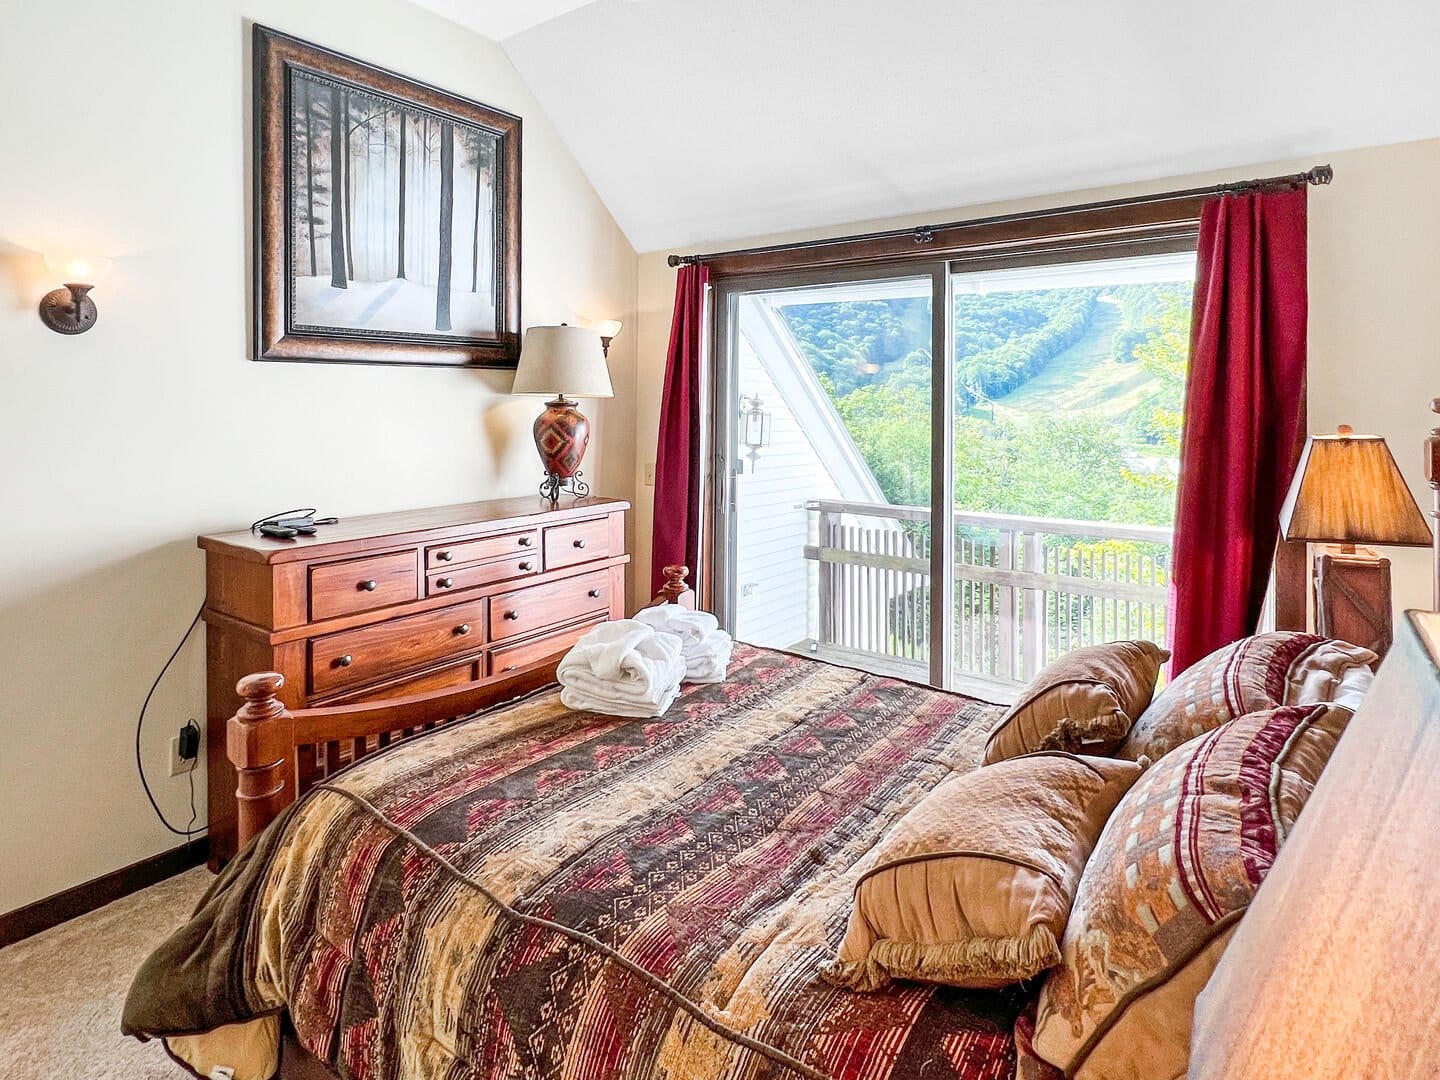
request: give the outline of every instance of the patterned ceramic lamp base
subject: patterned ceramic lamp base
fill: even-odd
[[[552,502],[557,501],[562,491],[568,491],[580,498],[589,494],[589,486],[581,478],[580,466],[589,443],[590,423],[563,394],[547,403],[546,411],[536,419],[533,430],[536,445],[546,472],[546,478],[540,489],[541,494]]]

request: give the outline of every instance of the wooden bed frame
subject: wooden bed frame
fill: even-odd
[[[277,697],[285,679],[278,672],[260,672],[243,677],[236,687],[244,702],[227,726],[227,755],[237,771],[238,844],[242,847],[299,797],[340,768],[418,731],[427,730],[524,695],[554,682],[559,656],[512,675],[459,688],[351,705],[288,710]],[[688,566],[666,566],[663,590],[646,607],[672,603],[694,608],[694,594],[687,584]]]

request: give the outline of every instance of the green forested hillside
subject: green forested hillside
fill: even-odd
[[[1169,284],[1044,290],[957,296],[954,315],[957,409],[955,459],[957,505],[969,510],[1149,524],[1173,522],[1174,479],[1188,338],[1189,286]],[[904,299],[791,305],[780,309],[889,500],[919,506],[929,502],[930,319],[928,299]]]

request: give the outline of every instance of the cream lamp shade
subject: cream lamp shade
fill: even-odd
[[[1429,546],[1432,540],[1430,528],[1405,482],[1384,439],[1377,435],[1356,435],[1345,425],[1335,435],[1309,436],[1279,519],[1285,540],[1348,545],[1369,544],[1404,546]]]
[[[604,398],[614,397],[614,392],[597,330],[563,324],[556,326],[535,326],[526,330],[512,392],[516,394],[556,394],[577,397]]]

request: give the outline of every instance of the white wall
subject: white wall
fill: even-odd
[[[525,325],[609,317],[635,322],[636,257],[498,46],[401,0],[80,0],[68,5],[7,3],[0,38],[0,96],[5,102],[0,169],[0,501],[6,521],[0,537],[0,909],[5,911],[175,845],[154,819],[135,778],[131,737],[143,693],[201,602],[204,582],[196,533],[244,526],[264,513],[308,504],[341,516],[532,492],[540,477],[529,429],[538,401],[508,397],[509,373],[379,367],[254,363],[247,359],[249,20],[259,21],[523,116],[523,316]],[[203,718],[203,650],[197,633],[153,704],[141,753],[169,817],[188,820],[186,781],[164,775],[167,740],[188,717]],[[45,330],[33,309],[50,282],[38,253],[70,249],[114,258],[114,269],[94,295],[101,318],[90,334],[68,339]],[[598,429],[589,464],[598,494],[628,495],[633,487],[634,333],[627,331],[610,352],[617,398],[589,410]],[[200,821],[204,815],[203,770],[197,778]]]
[[[1331,187],[1311,189],[1309,216],[1310,249],[1309,414],[1311,432],[1324,432],[1343,422],[1385,436],[1423,509],[1430,509],[1431,492],[1424,478],[1420,444],[1435,419],[1427,402],[1440,393],[1440,242],[1440,203],[1434,188],[1440,173],[1440,139],[1327,155],[1337,174]],[[659,404],[675,279],[663,251],[641,255],[638,274],[638,384],[648,390],[637,399],[637,477],[654,458]],[[1315,159],[1263,163],[1225,173],[1187,176],[1141,185],[1091,190],[911,217],[866,222],[828,231],[723,241],[696,246],[702,252],[974,217],[1298,171],[1316,163]],[[1396,609],[1430,606],[1430,558],[1424,549],[1386,549],[1392,560]],[[638,488],[635,557],[642,569],[649,565],[653,488]],[[646,589],[637,584],[636,600]]]

